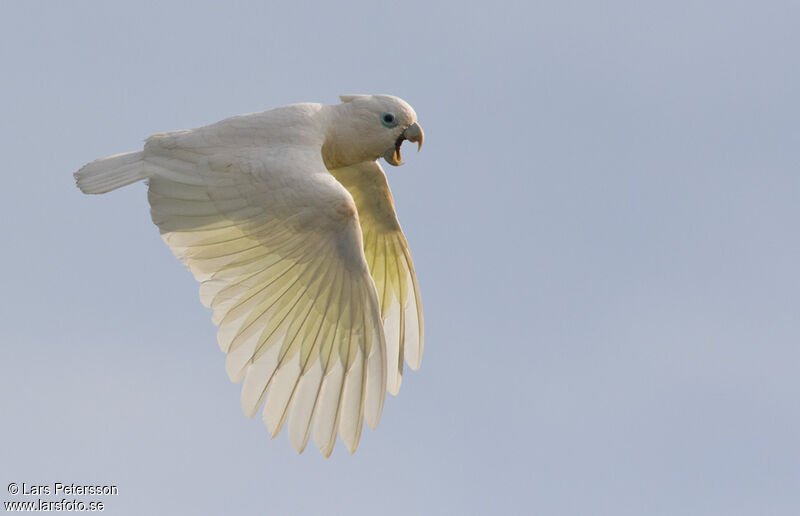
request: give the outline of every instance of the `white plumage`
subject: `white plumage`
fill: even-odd
[[[288,420],[290,443],[301,453],[311,436],[326,457],[332,452],[337,431],[352,453],[357,448],[364,418],[375,429],[381,416],[386,389],[396,395],[400,386],[404,360],[414,369],[419,368],[423,346],[423,321],[420,297],[410,253],[396,217],[386,177],[377,160],[381,155],[392,165],[400,165],[400,144],[406,139],[422,144],[423,134],[412,108],[398,97],[357,95],[341,97],[342,105],[298,104],[253,114],[236,116],[202,128],[154,135],[147,140],[143,151],[120,154],[94,161],[74,174],[79,188],[86,193],[103,193],[146,178],[152,218],[166,243],[200,283],[200,300],[211,309],[220,347],[227,354],[226,369],[232,381],[243,381],[242,408],[250,418],[263,406],[263,418],[271,436],[276,436]]]

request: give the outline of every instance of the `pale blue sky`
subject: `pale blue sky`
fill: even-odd
[[[303,514],[780,515],[800,514],[800,95],[800,8],[796,2],[391,2],[342,2],[271,5],[267,2],[2,2],[0,10],[0,134],[3,152],[1,347],[0,502],[8,482],[117,484],[121,494],[105,498],[107,514]],[[151,133],[203,125],[230,115],[304,101],[334,103],[340,93],[391,93],[414,105],[427,136],[422,153],[406,152],[406,166],[387,171],[419,275],[425,312],[426,348],[421,370],[407,375],[399,396],[388,399],[378,431],[366,431],[354,457],[340,443],[329,461],[311,448],[298,457],[284,433],[271,442],[260,419],[248,420],[239,408],[239,386],[228,381],[208,312],[198,301],[196,283],[165,247],[149,218],[145,186],[136,185],[105,196],[85,197],[74,186],[71,173],[94,158],[139,148]]]

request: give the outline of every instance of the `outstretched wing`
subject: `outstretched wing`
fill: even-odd
[[[363,237],[364,251],[378,294],[386,339],[388,366],[387,388],[393,394],[397,394],[402,380],[403,357],[412,369],[417,370],[420,364],[423,350],[423,318],[420,294],[408,245],[395,214],[392,196],[384,172],[376,160],[330,171],[351,194],[356,204]]]
[[[288,418],[290,442],[301,453],[313,429],[315,443],[327,457],[332,452],[337,430],[352,453],[357,447],[364,418],[373,429],[379,421],[385,396],[387,370],[379,304],[362,249],[362,239],[353,198],[326,170],[319,153],[298,147],[280,147],[201,157],[188,154],[145,158],[156,170],[148,185],[151,214],[165,241],[201,283],[200,300],[213,309],[213,322],[219,326],[218,339],[221,349],[227,353],[226,370],[233,381],[243,380],[242,407],[252,417],[264,402],[263,419],[274,438]]]

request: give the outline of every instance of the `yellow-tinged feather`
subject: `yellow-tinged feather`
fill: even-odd
[[[308,211],[321,204],[311,199],[294,206],[285,198],[273,198],[279,191],[261,183],[251,174],[257,170],[257,156],[248,156],[243,167],[234,159],[208,162],[204,171],[205,186],[155,176],[150,183],[153,220],[161,227],[165,241],[201,282],[200,300],[213,309],[213,322],[219,326],[218,338],[221,349],[227,353],[226,370],[233,381],[243,380],[242,409],[250,418],[263,403],[263,419],[272,437],[278,434],[288,419],[291,445],[302,452],[313,432],[316,443],[327,457],[331,452],[338,432],[352,453],[357,447],[365,417],[371,427],[377,426],[387,385],[386,358],[379,301],[360,247],[363,243],[351,197],[335,181],[313,180],[326,199],[341,195],[342,201],[314,214]],[[356,253],[347,247],[356,242]]]

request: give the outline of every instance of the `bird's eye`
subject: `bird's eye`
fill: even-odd
[[[392,128],[396,126],[398,122],[394,114],[388,112],[381,114],[381,121],[384,126],[388,128]]]

